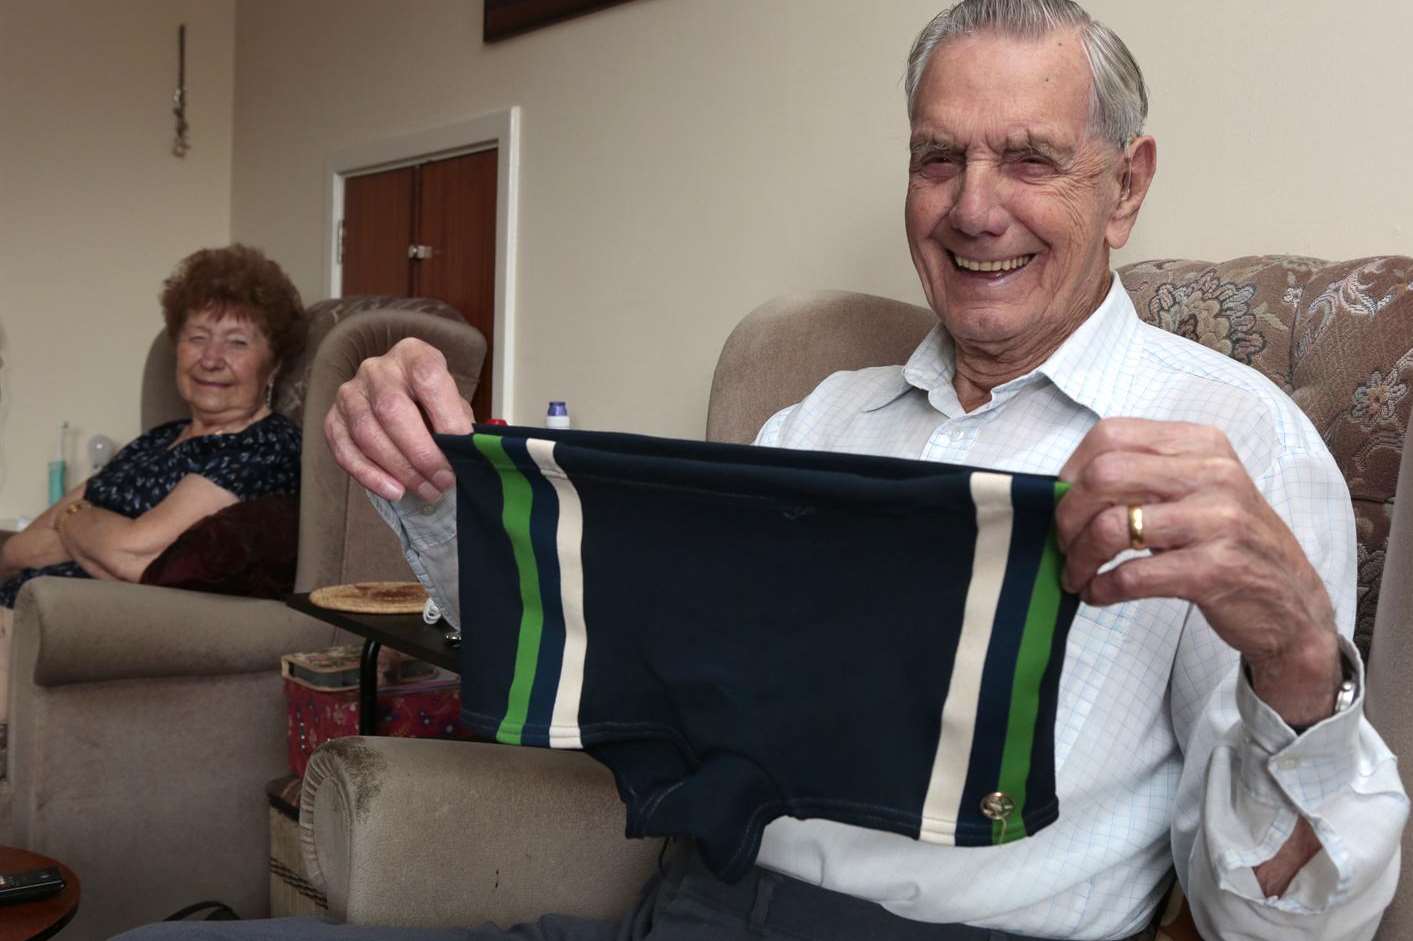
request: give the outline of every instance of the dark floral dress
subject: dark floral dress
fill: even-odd
[[[190,421],[181,420],[158,426],[127,445],[104,468],[90,478],[84,496],[91,504],[134,519],[158,505],[188,474],[196,474],[231,492],[241,501],[268,495],[298,492],[300,464],[300,431],[290,420],[275,412],[237,433],[193,438],[171,446]],[[89,577],[76,562],[67,562],[36,569],[26,569],[0,584],[0,607],[12,608],[21,585],[37,576]]]

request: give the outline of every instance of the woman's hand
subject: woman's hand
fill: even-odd
[[[26,568],[39,568],[71,561],[72,557],[63,546],[56,529],[56,523],[68,507],[82,500],[87,484],[86,480],[67,492],[60,500],[31,522],[25,529],[6,540],[0,547],[0,579],[6,579]]]
[[[71,557],[63,547],[58,535],[52,526],[36,526],[37,520],[23,531],[12,536],[0,546],[0,580],[7,579],[25,569],[38,568],[70,561]]]

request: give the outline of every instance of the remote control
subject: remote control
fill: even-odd
[[[60,891],[66,886],[57,866],[49,868],[11,873],[0,873],[0,904],[34,900],[52,895]]]

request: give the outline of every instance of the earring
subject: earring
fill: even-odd
[[[275,376],[273,373],[268,380],[265,392],[265,403],[266,407],[272,407],[275,382]]]

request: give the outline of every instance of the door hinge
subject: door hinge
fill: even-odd
[[[417,244],[413,244],[408,246],[408,258],[414,260],[426,260],[432,258],[434,254],[433,246]]]

